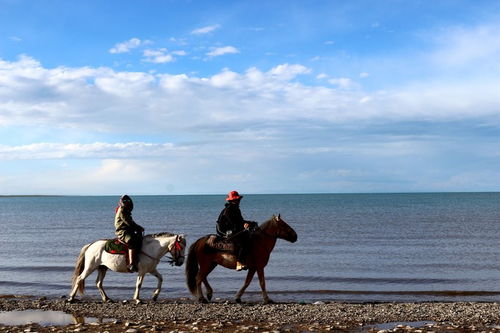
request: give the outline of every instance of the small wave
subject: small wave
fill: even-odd
[[[43,288],[51,288],[58,289],[62,287],[63,287],[63,285],[57,284],[44,283],[28,282],[8,281],[0,281],[0,287],[4,286],[11,287],[36,287],[41,289],[39,290],[43,290]]]
[[[310,276],[267,276],[265,280],[276,281],[298,281],[307,283],[308,282],[334,283],[367,284],[439,284],[447,284],[461,282],[465,282],[468,280],[449,278],[395,278],[393,277],[389,278],[367,277],[332,277]]]
[[[0,266],[0,272],[38,272],[42,271],[47,272],[72,272],[75,268],[71,266]]]
[[[400,296],[409,295],[438,296],[457,297],[480,296],[495,296],[500,295],[500,291],[468,291],[452,290],[430,291],[382,291],[360,290],[279,290],[281,291],[274,290],[267,293],[280,294],[309,294],[338,295],[402,295]],[[249,291],[249,293],[260,293],[257,291]]]

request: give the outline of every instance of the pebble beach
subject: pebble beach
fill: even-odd
[[[264,305],[259,303],[247,303],[237,304],[231,301],[219,301],[209,304],[198,304],[189,299],[167,300],[137,304],[127,301],[103,304],[98,300],[86,299],[69,305],[64,298],[34,298],[6,296],[0,298],[0,312],[29,310],[58,311],[70,314],[74,317],[74,323],[60,326],[54,325],[42,326],[35,323],[20,325],[0,325],[0,332],[170,332],[174,333],[189,332],[318,332],[336,331],[357,332],[467,332],[475,331],[500,332],[500,303],[457,302],[443,303],[439,302],[419,303],[363,303],[317,302],[310,304],[288,303],[277,303]],[[95,322],[84,322],[87,317],[100,318]]]

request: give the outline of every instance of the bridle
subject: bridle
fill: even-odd
[[[173,266],[174,264],[178,263],[180,259],[184,259],[185,255],[182,255],[182,246],[179,235],[176,235],[176,238],[174,243],[171,247],[169,251],[172,255],[173,256],[166,256],[169,260],[166,262]],[[161,262],[161,258],[162,256],[156,258],[150,255],[143,251],[141,251],[141,253],[153,260],[157,261],[158,263]]]
[[[169,262],[169,264],[173,266],[173,265],[178,263],[180,259],[184,259],[185,257],[182,253],[182,246],[179,235],[177,235],[174,243],[170,250],[169,250],[172,255],[170,258],[170,256],[166,257],[171,260],[167,261]]]

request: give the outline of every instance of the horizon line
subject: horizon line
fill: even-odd
[[[248,195],[357,195],[380,194],[463,194],[500,193],[500,189],[499,191],[412,191],[390,192],[280,192],[258,193],[246,193],[242,192],[243,196]],[[0,194],[0,198],[15,197],[86,197],[120,196],[124,194]],[[166,194],[135,194],[125,193],[134,196],[214,196],[227,195],[227,193],[188,193]]]

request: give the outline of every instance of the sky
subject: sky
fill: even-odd
[[[0,195],[37,194],[77,195],[220,194],[236,189],[242,193],[342,193],[494,191],[500,190],[500,2],[495,0],[378,1],[356,0],[263,1],[103,0],[0,0]]]

